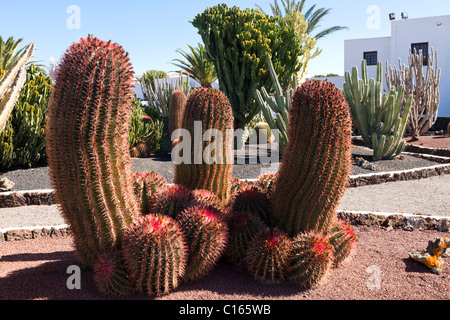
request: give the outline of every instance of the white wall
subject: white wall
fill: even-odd
[[[337,76],[333,77],[316,77],[312,79],[314,80],[325,81],[325,80],[334,84],[337,88],[342,89],[343,89],[343,85],[345,81],[345,77],[343,76]]]
[[[344,53],[345,58],[344,65],[346,71],[352,72],[352,69],[355,65],[358,69],[358,74],[361,75],[361,64],[364,57],[364,52],[377,51],[378,53],[378,61],[381,61],[383,63],[383,67],[385,67],[386,61],[390,60],[391,42],[391,37],[383,37],[379,38],[355,39],[350,40],[346,40],[344,45],[345,55]],[[376,71],[377,67],[376,65],[372,66],[367,66],[368,75],[369,79],[376,77]]]
[[[433,17],[416,19],[399,20],[392,23],[392,43],[396,45],[391,47],[391,64],[398,66],[399,62],[398,60],[400,57],[402,63],[407,64],[408,62],[409,49],[412,43],[428,42],[430,51],[432,47],[438,51],[438,66],[441,70],[440,93],[440,104],[438,114],[439,117],[450,117],[450,91],[446,88],[450,87],[450,43],[449,39],[450,33],[450,16]],[[423,71],[426,72],[426,66]]]
[[[412,43],[429,42],[429,49],[433,48],[438,51],[438,66],[441,70],[440,93],[440,105],[438,113],[438,117],[450,117],[450,90],[446,90],[450,85],[450,43],[449,39],[450,31],[450,15],[442,16],[414,19],[398,20],[391,21],[391,37],[345,40],[345,70],[351,72],[353,66],[357,66],[359,71],[363,57],[363,53],[369,51],[378,51],[378,60],[383,63],[383,76],[386,69],[387,60],[392,65],[399,67],[399,58],[402,64],[407,64],[409,52]],[[376,66],[368,66],[368,72],[369,78],[375,78],[376,74]],[[426,67],[424,67],[424,72],[426,71]]]

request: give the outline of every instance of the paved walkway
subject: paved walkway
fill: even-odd
[[[450,175],[444,175],[425,179],[409,181],[401,181],[370,186],[363,186],[356,188],[349,188],[344,196],[341,204],[339,210],[352,211],[361,211],[385,213],[397,213],[426,215],[446,217],[450,217]],[[51,206],[34,206],[0,209],[0,230],[11,228],[45,226],[56,226],[65,224],[65,223],[58,211],[57,206],[53,205]]]

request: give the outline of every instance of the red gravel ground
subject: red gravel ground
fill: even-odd
[[[435,148],[446,149],[450,148],[450,137],[447,135],[438,135],[434,136],[421,136],[419,140],[418,141],[414,141],[409,138],[405,138],[406,142],[409,144],[425,147],[431,148]]]
[[[410,259],[408,253],[418,249],[425,249],[429,240],[435,237],[450,237],[448,234],[431,231],[420,231],[410,232],[397,230],[387,231],[383,229],[363,227],[354,227],[359,240],[357,250],[344,266],[332,270],[325,283],[314,289],[303,289],[286,282],[274,285],[264,284],[255,281],[245,272],[222,262],[209,274],[200,280],[189,284],[184,283],[168,295],[156,298],[160,300],[337,300],[450,300],[450,258],[445,259],[444,272],[440,275],[435,275],[424,266]],[[98,293],[92,281],[92,273],[83,269],[81,273],[81,289],[68,290],[66,283],[68,278],[67,267],[79,264],[75,257],[71,238],[39,239],[0,243],[0,300],[104,300],[108,298]],[[151,299],[156,297],[135,296],[127,298],[132,300]]]

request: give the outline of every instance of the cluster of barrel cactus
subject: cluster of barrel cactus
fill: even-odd
[[[308,81],[294,91],[289,114],[288,141],[278,173],[261,175],[252,185],[236,188],[227,218],[230,236],[226,254],[229,261],[248,270],[258,280],[272,283],[286,280],[305,287],[312,287],[322,283],[333,267],[337,267],[351,255],[357,240],[352,228],[347,222],[337,219],[336,210],[346,188],[350,172],[351,146],[351,122],[350,111],[342,93],[330,82]]]
[[[228,238],[228,229],[223,219],[223,203],[216,194],[208,190],[191,190],[181,185],[169,185],[163,177],[153,172],[132,173],[128,141],[129,121],[133,96],[133,71],[128,55],[120,45],[90,36],[72,44],[63,57],[56,74],[56,80],[49,104],[47,136],[46,140],[51,181],[55,191],[55,197],[63,216],[71,228],[77,255],[83,265],[93,270],[93,277],[99,291],[107,295],[121,296],[136,293],[162,295],[177,287],[182,282],[198,279],[211,270],[224,251]]]
[[[179,103],[181,126],[194,136],[194,123],[201,120],[203,136],[212,128],[223,134],[197,146],[184,144],[189,161],[175,165],[175,184],[170,184],[156,172],[132,173],[127,137],[132,100],[132,85],[133,73],[129,58],[121,46],[89,36],[73,44],[64,55],[58,69],[49,107],[47,143],[50,177],[55,190],[55,197],[72,232],[78,257],[85,266],[92,268],[94,280],[100,292],[109,295],[121,296],[133,294],[164,295],[175,289],[182,283],[199,279],[212,270],[222,256],[227,257],[230,262],[246,269],[258,280],[266,282],[289,280],[301,286],[313,286],[321,282],[331,267],[340,265],[351,252],[357,238],[348,224],[336,220],[335,211],[346,184],[349,172],[351,123],[349,110],[340,91],[329,83],[308,82],[295,91],[290,112],[289,139],[279,173],[261,175],[254,183],[232,179],[233,164],[226,155],[232,154],[233,142],[225,131],[233,128],[232,108],[227,98],[221,91],[211,88],[197,88],[184,103]],[[206,164],[195,160],[198,150],[202,156],[207,153],[215,161]]]

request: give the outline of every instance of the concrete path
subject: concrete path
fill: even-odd
[[[370,186],[363,186],[356,188],[349,188],[344,196],[341,204],[339,210],[350,211],[364,211],[376,213],[397,213],[427,215],[445,217],[450,217],[450,175],[444,175],[425,179],[409,181],[401,181]],[[58,211],[57,206],[53,205],[51,206],[34,206],[0,209],[0,231],[11,228],[45,226],[57,226],[65,224],[65,223]]]

